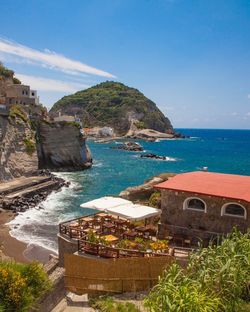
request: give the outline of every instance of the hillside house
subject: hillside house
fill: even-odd
[[[190,173],[179,174],[166,181],[154,186],[161,191],[161,209],[162,207],[161,221],[159,227],[159,237],[174,236],[187,238],[196,242],[200,239],[206,242],[219,235],[229,233],[236,226],[241,232],[246,232],[250,224],[250,176],[244,176],[238,175],[207,172],[188,172]]]
[[[31,90],[29,86],[20,84],[11,84],[7,86],[6,91],[6,104],[9,105],[13,104],[30,105],[30,104],[37,105],[39,104],[39,96],[38,98],[37,93],[35,90]]]

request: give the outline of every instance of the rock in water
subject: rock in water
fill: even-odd
[[[67,171],[82,170],[88,168],[92,165],[92,161],[91,154],[86,144],[86,138],[81,132],[77,125],[71,123],[63,122],[56,122],[50,123],[42,121],[39,124],[37,129],[38,141],[39,168],[46,168],[61,171]]]

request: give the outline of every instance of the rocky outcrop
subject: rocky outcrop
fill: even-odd
[[[82,170],[88,168],[92,165],[92,160],[90,152],[86,144],[86,137],[81,132],[76,123],[56,122],[51,123],[46,121],[40,121],[37,126],[37,146],[39,161],[39,168],[45,168],[60,171],[67,171]]]
[[[139,151],[143,151],[143,147],[138,143],[134,142],[126,142],[122,144],[118,144],[117,146],[111,146],[110,148],[114,149],[118,149],[130,151],[134,151],[138,152]]]
[[[139,139],[152,141],[160,138],[165,139],[171,139],[175,137],[175,134],[171,133],[164,133],[151,129],[144,129],[140,130],[136,129],[133,127],[131,127],[131,128],[126,135],[126,137],[132,138],[135,139]]]
[[[147,180],[144,184],[138,186],[130,187],[129,187],[120,193],[119,196],[125,199],[127,199],[133,201],[148,201],[151,195],[155,192],[154,185],[165,181],[169,178],[173,177],[176,174],[169,173],[165,173]]]
[[[38,159],[36,150],[35,145],[35,133],[32,129],[30,123],[25,118],[23,119],[18,116],[12,118],[7,116],[0,116],[0,181],[9,180],[13,178],[32,175],[37,170],[38,166]]]

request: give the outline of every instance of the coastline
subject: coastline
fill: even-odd
[[[12,212],[7,210],[0,213],[0,241],[3,254],[6,258],[10,258],[17,262],[24,263],[28,263],[34,261],[38,261],[42,263],[46,263],[49,259],[50,254],[54,253],[50,250],[49,250],[37,245],[31,244],[30,245],[19,240],[14,237],[12,237],[10,233],[11,229],[8,223],[15,218],[15,214]]]

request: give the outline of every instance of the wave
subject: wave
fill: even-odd
[[[72,218],[76,215],[72,212],[65,213],[65,204],[67,204],[66,199],[78,196],[74,191],[81,186],[70,179],[71,173],[54,173],[58,176],[71,183],[69,187],[63,187],[59,192],[54,191],[49,195],[45,201],[37,205],[37,206],[17,215],[17,216],[7,224],[10,226],[10,235],[21,241],[25,242],[29,245],[34,244],[43,247],[57,253],[57,242],[58,224],[67,219]]]

